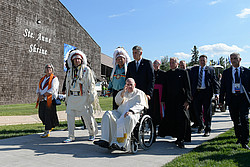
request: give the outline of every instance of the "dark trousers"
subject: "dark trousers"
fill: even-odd
[[[205,89],[203,90],[197,90],[196,94],[194,97],[193,101],[193,105],[195,113],[195,118],[198,125],[199,126],[203,128],[205,127],[205,131],[211,131],[212,112],[211,109],[211,98],[208,91]],[[204,118],[204,123],[203,121]]]
[[[195,123],[194,124],[194,125],[198,125],[197,120],[195,116],[194,105],[193,106],[193,102],[192,100],[189,106],[189,109],[190,121]]]
[[[39,117],[40,119],[45,126],[45,130],[50,130],[56,126],[60,125],[59,124],[59,123],[56,111],[56,105],[52,103],[51,107],[49,108],[47,105],[47,101],[41,101],[39,104],[39,111],[38,109]]]
[[[241,144],[248,144],[249,140],[249,120],[248,116],[249,112],[247,98],[246,100],[245,94],[237,94],[239,95],[233,94],[230,101],[229,106],[229,110],[231,118],[234,124],[234,128],[236,137],[237,138],[240,140]]]
[[[117,109],[119,106],[116,104],[115,99],[115,98],[117,94],[120,90],[114,90],[113,88],[113,110]]]

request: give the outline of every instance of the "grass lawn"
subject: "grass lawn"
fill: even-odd
[[[37,114],[38,110],[38,109],[35,108],[35,103],[31,103],[33,104],[20,104],[4,105],[0,105],[0,116],[9,116],[24,115],[28,115]],[[102,109],[102,110],[106,111],[107,110],[112,110],[112,97],[99,97],[99,102]],[[63,101],[62,104],[58,106],[57,107],[57,111],[65,111],[66,109],[66,107]]]
[[[250,166],[250,151],[242,148],[240,144],[235,144],[237,140],[235,137],[233,128],[232,130],[231,128],[230,130],[207,142],[205,142],[200,146],[194,149],[190,152],[186,154],[183,154],[164,166],[165,167],[175,167],[179,166],[184,167],[197,167],[195,166],[209,167],[213,166],[218,167],[243,167]]]

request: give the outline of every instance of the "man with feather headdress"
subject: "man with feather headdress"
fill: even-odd
[[[111,75],[108,89],[112,91],[113,93],[113,110],[118,108],[118,106],[115,101],[115,97],[119,91],[123,89],[125,84],[127,68],[127,63],[131,62],[130,61],[130,58],[126,50],[122,47],[117,47],[114,52],[113,57],[113,69]]]
[[[66,108],[69,135],[68,139],[64,140],[65,143],[71,142],[75,140],[74,132],[75,124],[75,117],[79,117],[82,116],[84,120],[86,126],[89,132],[89,140],[94,140],[95,136],[98,132],[97,124],[93,115],[93,106],[92,106],[95,101],[97,94],[95,87],[94,75],[91,69],[87,66],[87,62],[86,55],[82,51],[78,50],[71,51],[67,60],[68,65],[69,69],[67,73],[66,84],[66,99],[65,101],[67,105],[67,110]]]

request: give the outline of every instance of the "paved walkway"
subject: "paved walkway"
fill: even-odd
[[[200,134],[196,133],[192,134],[192,142],[186,144],[186,149],[181,149],[175,146],[174,141],[171,137],[162,138],[158,137],[156,141],[149,150],[140,150],[135,154],[130,154],[119,151],[111,151],[97,146],[88,140],[88,135],[87,130],[75,130],[76,137],[76,141],[71,143],[66,144],[61,142],[68,136],[68,131],[52,131],[50,138],[40,138],[38,134],[31,135],[0,140],[0,167],[11,167],[15,166],[22,167],[50,166],[57,167],[79,166],[90,167],[103,167],[101,166],[110,167],[125,167],[130,166],[137,167],[159,167],[179,156],[190,151],[205,141],[209,140],[232,128],[232,123],[228,112],[217,113],[213,116],[212,129],[211,135],[208,137],[204,137]],[[96,139],[100,139],[100,125],[99,128],[99,134]],[[23,120],[29,119],[28,117]],[[20,123],[21,117],[19,121]]]

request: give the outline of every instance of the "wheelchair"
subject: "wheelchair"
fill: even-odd
[[[144,109],[140,114],[140,118],[133,131],[131,135],[130,142],[130,152],[134,154],[135,153],[138,151],[139,147],[140,147],[145,150],[149,149],[153,143],[154,138],[156,134],[153,123],[152,119],[149,115],[145,114],[146,112]]]

